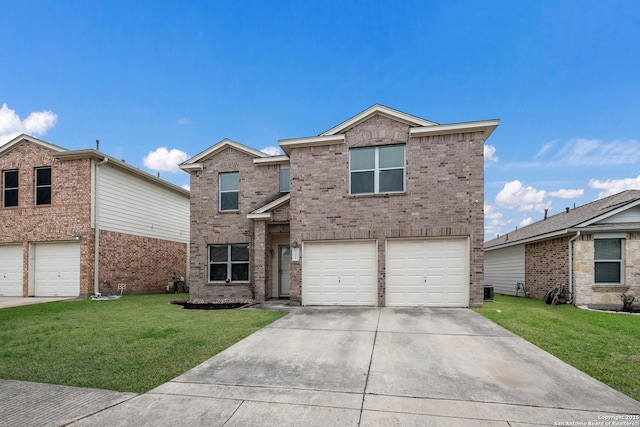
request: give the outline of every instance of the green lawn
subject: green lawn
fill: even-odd
[[[486,302],[484,307],[475,311],[600,381],[621,392],[640,401],[640,316],[588,311],[570,305],[550,306],[539,300],[496,295],[495,302]]]
[[[183,373],[287,313],[261,310],[231,310],[207,311],[181,310],[180,306],[167,303],[187,296],[165,295],[126,296],[116,301],[64,301],[9,308],[0,310],[0,378],[142,393],[168,381]]]

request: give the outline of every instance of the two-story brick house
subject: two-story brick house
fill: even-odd
[[[269,298],[290,297],[292,304],[313,305],[418,306],[480,306],[483,299],[483,246],[484,142],[498,125],[496,120],[441,125],[377,104],[318,136],[278,141],[286,155],[271,156],[227,139],[220,142],[182,164],[181,168],[191,174],[191,265],[190,282],[192,299],[211,300],[235,298],[262,301]]]
[[[56,296],[85,297],[97,293],[117,292],[119,283],[126,286],[126,293],[164,292],[168,282],[174,276],[186,276],[188,267],[187,258],[189,231],[189,192],[185,190],[95,150],[68,150],[27,135],[21,135],[0,147],[0,228],[0,296]]]

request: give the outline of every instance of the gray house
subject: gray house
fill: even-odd
[[[312,305],[415,306],[480,306],[483,299],[483,143],[498,125],[498,120],[449,124],[439,124],[380,105],[375,105],[319,135],[278,141],[286,155],[270,156],[226,138],[182,164],[181,168],[191,174],[191,247],[190,290],[193,299],[213,300],[234,298],[261,301],[269,298],[288,297],[293,304]]]
[[[546,292],[560,284],[565,286],[572,302],[578,305],[621,305],[620,294],[625,293],[640,297],[640,190],[629,190],[572,209],[568,208],[564,211],[489,241],[485,242],[485,284],[494,286],[495,292],[510,295],[520,294],[536,298],[544,298]]]

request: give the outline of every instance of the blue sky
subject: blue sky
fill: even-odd
[[[3,29],[0,57],[0,143],[23,131],[69,149],[95,148],[95,139],[101,139],[100,150],[182,186],[188,185],[189,175],[175,169],[177,163],[226,138],[260,149],[276,145],[278,140],[319,134],[376,103],[443,124],[499,118],[502,122],[485,146],[485,236],[489,239],[542,218],[545,207],[552,214],[628,188],[640,188],[640,2],[634,1],[331,1],[63,1],[0,0],[0,24]]]

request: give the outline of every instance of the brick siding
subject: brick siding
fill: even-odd
[[[560,284],[568,285],[568,245],[569,237],[564,237],[525,245],[525,262],[526,292],[527,296],[539,299],[543,299],[547,292]]]

